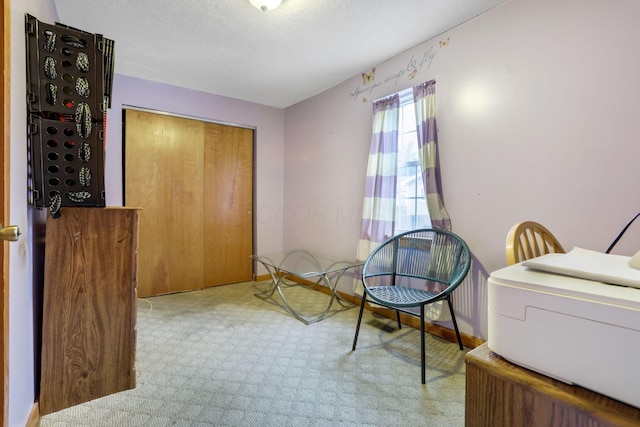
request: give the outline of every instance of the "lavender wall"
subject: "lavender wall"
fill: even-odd
[[[359,75],[326,92],[285,110],[285,207],[290,214],[284,226],[284,247],[309,246],[350,258],[355,255],[365,171],[371,128],[371,101],[430,79],[437,79],[439,140],[445,203],[452,218],[453,229],[467,241],[475,257],[471,276],[457,293],[455,305],[464,332],[486,339],[486,275],[505,265],[505,237],[512,224],[529,218],[543,223],[553,231],[568,250],[575,246],[604,251],[625,223],[640,210],[639,171],[640,98],[640,3],[634,0],[541,0],[537,1],[512,0],[449,31],[364,72],[369,73],[375,67],[374,81],[366,85]],[[640,249],[640,222],[632,226],[613,252],[630,256]],[[342,290],[350,290],[349,283],[342,283]]]
[[[58,18],[52,0],[11,0],[11,97],[10,114],[11,138],[9,162],[10,168],[10,223],[19,226],[22,234],[19,241],[8,245],[10,262],[8,279],[9,287],[9,340],[8,407],[8,426],[24,426],[34,405],[37,386],[35,373],[39,368],[39,341],[43,259],[43,225],[46,220],[46,212],[29,208],[27,200],[27,174],[26,105],[25,94],[26,88],[25,29],[25,13],[29,13],[44,22],[55,22]]]
[[[281,209],[283,197],[283,157],[284,111],[280,109],[149,81],[115,74],[112,105],[108,111],[106,159],[105,164],[105,188],[107,205],[114,206],[121,205],[123,200],[122,191],[122,112],[123,106],[142,108],[219,122],[254,128],[256,140],[255,162],[256,226],[255,237],[258,251],[274,251],[282,248],[282,215],[277,214]]]

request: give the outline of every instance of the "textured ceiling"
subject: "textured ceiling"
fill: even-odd
[[[54,0],[61,23],[89,32],[101,34],[115,41],[115,73],[142,78],[281,108],[287,107],[324,91],[503,2],[498,0],[284,0],[278,9],[264,12],[253,7],[248,0]]]

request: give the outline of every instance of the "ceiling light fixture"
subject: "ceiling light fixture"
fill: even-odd
[[[249,0],[252,5],[257,8],[265,12],[269,10],[272,10],[276,8],[281,4],[282,0]]]

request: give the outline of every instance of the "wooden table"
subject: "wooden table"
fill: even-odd
[[[544,426],[582,427],[611,426],[640,426],[640,409],[622,403],[586,389],[561,382],[511,363],[491,351],[486,343],[469,352],[466,357],[466,406],[465,427],[529,426],[533,427]]]

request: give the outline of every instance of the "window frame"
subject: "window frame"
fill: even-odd
[[[395,234],[397,234],[417,228],[427,228],[431,227],[431,219],[430,219],[427,205],[426,194],[422,177],[420,161],[417,154],[417,131],[415,121],[415,108],[406,108],[410,105],[414,104],[412,87],[398,92],[400,99],[398,129],[398,143],[396,184],[395,203]],[[416,168],[416,173],[412,176],[416,176],[414,188],[409,197],[404,197],[400,198],[398,195],[404,192],[405,187],[401,185],[401,178],[409,175],[403,175],[399,173],[402,168]],[[399,213],[401,206],[401,201],[411,201],[413,206],[411,215],[407,215],[411,220],[410,228],[400,228]],[[404,138],[413,133],[416,146],[416,150],[413,158],[407,161],[403,160],[406,156],[401,156],[401,150],[403,146],[402,142]],[[427,219],[425,223],[418,223],[419,213],[418,205],[420,200],[424,200],[424,208]],[[409,130],[405,125],[407,124],[404,119],[404,114],[412,114],[412,125]],[[417,187],[421,185],[421,189]]]

